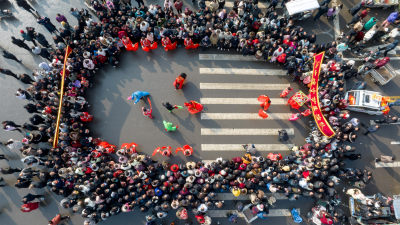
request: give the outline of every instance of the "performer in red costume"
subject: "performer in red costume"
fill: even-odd
[[[181,73],[175,80],[173,84],[176,90],[181,89],[182,89],[184,82],[187,76],[185,73]]]
[[[136,51],[138,48],[138,43],[136,43],[133,45],[130,39],[128,38],[130,37],[123,37],[122,40],[122,42],[127,51]]]
[[[203,105],[195,101],[191,100],[189,101],[191,102],[186,102],[185,101],[184,106],[188,108],[188,110],[191,114],[195,114],[201,112],[203,109]]]
[[[199,44],[194,44],[191,38],[187,37],[184,39],[184,43],[185,49],[189,50],[190,49],[195,49],[199,47]]]
[[[177,42],[172,43],[169,37],[163,37],[161,41],[165,51],[173,50],[176,49]]]

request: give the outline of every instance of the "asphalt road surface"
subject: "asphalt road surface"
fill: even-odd
[[[148,54],[142,51],[124,53],[120,69],[106,68],[98,73],[95,86],[88,97],[95,119],[91,126],[97,136],[116,144],[133,141],[139,144],[139,151],[151,154],[156,146],[170,145],[174,148],[187,144],[193,146],[195,153],[189,160],[212,160],[218,157],[229,158],[242,155],[241,144],[254,143],[263,155],[273,152],[287,153],[291,144],[299,145],[304,143],[304,138],[308,135],[307,120],[288,121],[288,117],[292,112],[279,97],[280,90],[289,85],[296,90],[307,90],[291,82],[280,69],[264,62],[256,62],[253,57],[242,57],[233,51],[188,51],[180,49],[172,52],[164,52],[161,48]],[[365,191],[369,193],[382,192],[386,194],[400,194],[400,173],[399,164],[388,165],[392,167],[375,168],[374,158],[382,154],[395,156],[400,159],[399,130],[397,125],[384,126],[377,132],[357,139],[357,152],[362,154],[362,160],[350,162],[349,166],[362,168],[367,167],[373,171],[374,179]],[[48,192],[45,206],[30,213],[20,213],[21,198],[30,190],[18,190],[12,187],[17,176],[7,175],[4,180],[10,185],[0,189],[0,225],[46,224],[57,212],[70,213],[58,206],[59,197]],[[23,60],[23,65],[0,57],[0,66],[19,73],[27,73],[36,68],[42,59],[12,45],[10,41],[12,35],[19,37],[19,30],[31,25],[51,40],[49,33],[36,23],[33,16],[20,8],[12,1],[0,3],[0,9],[9,8],[14,12],[15,18],[0,21],[0,47],[13,53]],[[29,116],[22,107],[26,103],[15,98],[14,94],[18,88],[27,88],[14,78],[0,75],[0,116],[2,120],[12,120],[22,124]],[[347,10],[355,1],[342,1],[345,6],[337,20],[328,22],[325,17],[315,23],[312,19],[298,23],[309,32],[316,33],[320,43],[332,41],[341,30],[347,31],[344,24],[352,18]],[[302,198],[294,203],[280,196],[275,196],[277,201],[268,219],[253,224],[293,224],[289,214],[290,208],[299,208],[303,217],[311,207],[312,200]],[[84,8],[83,2],[76,0],[55,1],[38,0],[31,3],[39,13],[47,16],[59,27],[55,19],[56,13],[63,13],[73,25],[77,21],[68,12],[70,7]],[[125,98],[137,90],[149,91],[151,95],[154,120],[144,118],[141,112],[142,102],[136,105]],[[185,110],[176,110],[170,114],[160,103],[168,101],[172,104],[182,105],[187,100],[198,100],[206,106],[204,112],[197,115],[191,115]],[[143,214],[135,212],[114,216],[101,224],[145,224]],[[379,91],[386,95],[399,96],[400,77],[383,87],[378,86],[366,78],[368,85],[367,89]],[[255,99],[262,94],[269,95],[272,100],[272,104],[269,110],[270,116],[267,120],[261,120],[254,116],[260,109]],[[226,199],[227,206],[222,210],[210,212],[214,222],[218,221],[222,224],[228,224],[224,214],[233,208],[233,198],[229,195],[222,195],[221,199]],[[10,161],[0,161],[0,167],[22,167],[19,155],[0,146],[0,153],[8,156]],[[188,78],[183,90],[175,91],[172,85],[173,80],[181,72],[188,73]],[[165,133],[162,123],[163,119],[179,125],[178,132]],[[290,140],[286,143],[279,142],[276,129],[286,129],[290,134]],[[370,15],[374,16],[383,21],[392,10],[372,10]],[[0,141],[22,137],[17,133],[0,131]],[[390,55],[393,59],[392,63],[395,68],[400,68],[397,52],[393,51]],[[355,113],[351,114],[365,122],[376,117]],[[83,218],[74,214],[69,224],[82,224]],[[187,159],[180,155],[172,157],[171,161],[180,162]],[[192,7],[191,1],[185,1],[184,7]],[[174,216],[172,212],[165,221],[171,221]],[[47,193],[43,188],[35,193]],[[398,113],[398,108],[393,108],[392,113]],[[261,8],[269,3],[260,2]],[[147,4],[155,4],[155,1],[147,1]],[[165,160],[160,156],[156,156],[157,160]],[[246,224],[242,219],[238,224]],[[350,54],[345,57],[356,57]]]

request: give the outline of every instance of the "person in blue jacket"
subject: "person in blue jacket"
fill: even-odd
[[[144,97],[148,96],[151,94],[148,92],[140,91],[136,91],[132,93],[132,95],[127,98],[127,100],[131,100],[134,101],[134,104],[137,104],[140,100],[141,99]]]

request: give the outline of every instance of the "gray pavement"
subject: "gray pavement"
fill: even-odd
[[[266,94],[273,98],[278,98],[280,91],[273,90],[200,90],[200,83],[258,83],[287,84],[292,82],[283,76],[253,76],[200,74],[199,68],[278,69],[270,65],[262,62],[211,60],[199,60],[199,54],[235,54],[235,52],[201,51],[188,52],[182,49],[167,53],[160,49],[150,53],[146,53],[142,51],[125,53],[119,69],[106,68],[97,74],[96,84],[89,96],[91,111],[95,116],[92,128],[98,136],[114,144],[133,141],[139,144],[139,150],[150,155],[155,147],[164,145],[179,146],[189,143],[196,150],[192,160],[210,160],[219,157],[227,158],[240,155],[241,151],[202,151],[201,144],[243,144],[251,142],[258,144],[280,144],[275,135],[263,136],[259,135],[253,136],[242,135],[228,136],[213,135],[207,136],[201,135],[201,128],[257,128],[261,129],[278,128],[291,128],[295,131],[288,144],[303,144],[308,131],[305,120],[290,122],[286,120],[202,120],[200,115],[189,115],[186,110],[176,110],[172,113],[167,112],[160,104],[165,101],[180,105],[187,100],[200,100],[200,98],[255,98],[261,94]],[[400,168],[383,168],[375,169],[373,159],[381,154],[394,155],[399,158],[399,145],[390,144],[394,141],[400,141],[398,125],[390,125],[381,128],[378,132],[367,136],[360,135],[357,153],[362,153],[362,160],[348,162],[349,166],[372,169],[375,176],[371,184],[366,189],[367,193],[381,192],[388,194],[400,194]],[[70,213],[60,208],[57,202],[60,198],[49,193],[44,207],[30,213],[19,212],[20,199],[31,190],[18,190],[12,187],[17,176],[4,176],[5,180],[10,186],[0,189],[0,225],[46,224],[58,211]],[[16,18],[0,21],[0,47],[8,50],[24,61],[22,66],[12,61],[0,57],[0,66],[21,73],[35,69],[42,59],[10,44],[11,35],[19,36],[19,30],[31,25],[45,35],[50,43],[50,34],[37,24],[33,16],[17,6],[14,0],[9,3],[0,3],[0,8],[11,8]],[[0,113],[2,120],[12,120],[22,124],[30,115],[22,108],[25,102],[15,98],[14,94],[18,88],[27,87],[13,78],[0,75]],[[68,12],[70,7],[84,8],[82,1],[74,0],[54,1],[40,0],[31,3],[39,13],[47,16],[59,27],[54,18],[57,12],[63,13],[73,25],[77,22]],[[306,20],[300,24],[309,32],[318,34],[318,42],[322,43],[334,40],[334,29],[331,22],[322,17],[321,21]],[[143,117],[141,113],[142,102],[135,106],[125,98],[137,89],[151,92],[154,119],[150,120]],[[256,113],[259,105],[206,105],[205,113]],[[143,214],[133,212],[113,217],[101,224],[144,224]],[[310,209],[312,201],[303,199],[298,201],[278,200],[276,209],[300,208],[303,216]],[[387,95],[400,95],[398,91],[400,77],[383,87],[379,87],[368,80],[368,89],[377,90]],[[1,147],[0,153],[10,156],[10,162],[0,161],[0,167],[10,166],[22,167],[18,154]],[[189,75],[183,91],[175,91],[172,86],[173,79],[182,71]],[[290,217],[272,217],[264,221],[258,221],[253,224],[293,224]],[[344,23],[352,18],[346,10],[355,1],[342,1],[345,5],[339,18],[340,27],[345,30]],[[174,133],[165,133],[162,124],[163,119],[179,124],[179,131]],[[271,105],[269,113],[292,113],[287,105]],[[21,138],[18,133],[5,132],[0,130],[1,141],[11,138]],[[387,10],[372,10],[372,14],[383,20],[391,11]],[[74,214],[69,224],[82,224],[83,218]],[[375,117],[355,113],[351,115],[366,121]],[[170,160],[179,162],[185,160],[182,156],[175,156]],[[227,225],[225,217],[213,220]],[[227,199],[227,210],[231,209],[233,202]],[[185,1],[184,7],[193,5],[190,1]],[[36,190],[35,193],[47,193],[47,190]],[[400,68],[397,60],[392,63],[395,67]],[[302,88],[292,84],[295,90]],[[155,159],[164,160],[159,155]],[[172,214],[167,218],[171,222]],[[148,5],[156,2],[147,1]],[[239,224],[246,224],[242,219]],[[269,152],[262,152],[263,156]]]

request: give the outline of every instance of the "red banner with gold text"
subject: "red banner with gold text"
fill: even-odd
[[[322,62],[324,58],[324,52],[322,52],[314,56],[314,61],[312,78],[311,82],[310,91],[311,106],[314,119],[319,129],[323,135],[330,137],[334,136],[335,134],[334,130],[331,127],[329,123],[323,115],[320,108],[318,92],[318,84],[320,71]]]

